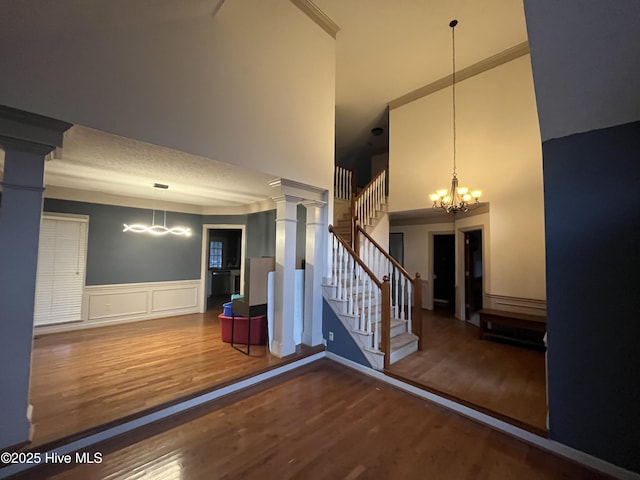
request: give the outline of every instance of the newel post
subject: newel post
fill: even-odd
[[[416,273],[415,278],[413,281],[413,297],[414,307],[412,311],[412,333],[418,337],[418,350],[422,350],[422,283],[420,273]]]
[[[391,334],[390,330],[391,306],[391,287],[388,276],[384,276],[383,282],[381,286],[381,349],[384,353],[384,368],[385,370],[389,368],[391,364]]]

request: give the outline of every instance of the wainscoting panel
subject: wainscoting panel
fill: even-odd
[[[514,297],[489,294],[487,292],[484,299],[484,308],[529,314],[546,316],[546,310],[547,306],[545,300],[534,299]]]
[[[133,291],[113,293],[97,293],[89,294],[88,298],[89,302],[88,319],[93,320],[143,314],[147,312],[148,298],[148,291],[140,290],[142,291]]]
[[[198,294],[198,285],[194,286],[189,286],[181,288],[165,288],[154,290],[152,293],[152,305],[151,310],[154,312],[163,312],[173,310],[177,308],[197,308]]]
[[[89,286],[84,287],[83,302],[83,314],[82,321],[40,327],[36,327],[36,333],[51,333],[142,320],[194,313],[198,312],[198,300],[201,280],[197,280],[158,282]]]

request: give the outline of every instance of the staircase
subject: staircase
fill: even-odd
[[[420,349],[421,314],[420,277],[413,278],[371,237],[370,232],[386,210],[386,171],[382,172],[356,195],[353,180],[353,172],[337,166],[334,206],[335,226],[330,226],[332,267],[330,279],[323,287],[323,294],[328,303],[359,346],[374,369],[383,370],[395,362]]]

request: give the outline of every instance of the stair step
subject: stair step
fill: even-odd
[[[391,339],[391,353],[389,361],[392,364],[400,360],[417,351],[418,347],[418,337],[410,333],[404,333]]]
[[[391,338],[391,348],[392,352],[398,350],[407,345],[417,340],[416,336],[410,333],[406,333],[406,332]]]

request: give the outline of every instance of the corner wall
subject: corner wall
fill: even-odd
[[[547,141],[543,144],[545,177],[545,200],[547,205],[560,206],[546,211],[548,310],[548,382],[551,438],[626,468],[640,472],[640,417],[638,410],[640,403],[640,354],[637,346],[640,336],[640,304],[638,268],[640,264],[640,193],[640,122],[628,124]],[[615,194],[615,203],[594,200],[594,192],[606,192]]]

